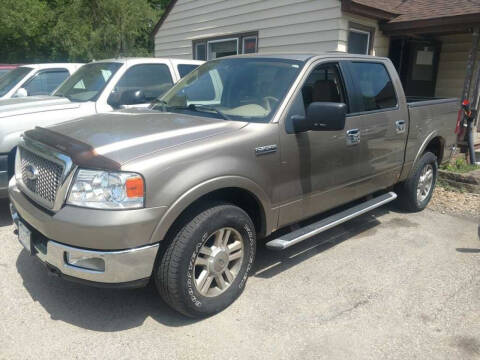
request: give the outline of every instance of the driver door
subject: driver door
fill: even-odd
[[[292,118],[296,116],[305,116],[308,105],[312,102],[336,102],[349,104],[345,89],[342,67],[340,61],[319,64],[312,69],[301,87],[297,92],[284,118],[281,133],[281,179],[276,192],[276,202],[281,204],[279,214],[279,227],[289,224],[337,206],[358,197],[360,191],[355,183],[368,172],[368,155],[367,150],[361,142],[353,144],[348,142],[346,134],[357,129],[362,125],[355,120],[347,116],[344,130],[332,131],[311,131],[299,133],[294,133]]]
[[[158,64],[152,63],[150,64],[143,64],[135,65],[129,68],[118,82],[109,97],[107,103],[114,108],[131,108],[146,107],[155,99],[161,96],[172,87],[174,83],[169,66],[165,64]]]

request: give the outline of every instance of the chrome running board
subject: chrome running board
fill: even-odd
[[[281,236],[266,243],[267,247],[274,250],[283,250],[311,237],[352,219],[392,201],[397,198],[397,194],[393,192],[390,192],[368,200],[360,204],[316,222],[294,231]]]

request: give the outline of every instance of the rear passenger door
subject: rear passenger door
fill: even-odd
[[[351,111],[347,118],[350,130],[358,130],[359,138],[359,144],[351,146],[357,147],[366,153],[364,157],[367,162],[362,165],[363,169],[356,167],[355,171],[361,175],[361,192],[370,193],[391,186],[397,181],[403,165],[405,146],[407,137],[408,115],[406,111],[406,104],[398,102],[405,96],[398,96],[395,89],[402,89],[392,64],[388,63],[369,61],[347,61],[344,66],[349,90]]]

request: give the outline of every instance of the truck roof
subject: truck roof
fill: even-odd
[[[180,62],[184,64],[201,64],[205,61],[196,60],[180,59],[168,58],[146,57],[124,57],[120,58],[113,58],[100,60],[91,62],[107,62],[128,63],[132,64],[139,63],[163,63],[171,61],[175,63]]]
[[[337,57],[341,56],[342,58],[359,59],[384,60],[387,58],[369,55],[351,54],[345,52],[337,51],[327,51],[329,52],[307,53],[263,53],[245,54],[229,56],[228,58],[243,58],[247,57],[266,58],[273,58],[295,60],[305,62],[313,58],[322,58]]]
[[[28,67],[36,69],[46,69],[57,68],[62,67],[72,69],[76,69],[84,64],[82,63],[41,63],[37,64],[25,64],[18,66],[21,67]]]

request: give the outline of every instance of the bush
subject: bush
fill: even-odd
[[[452,172],[459,173],[464,173],[478,169],[480,169],[480,167],[476,165],[470,164],[468,164],[466,160],[461,157],[457,157],[454,161],[440,167],[440,169]]]

